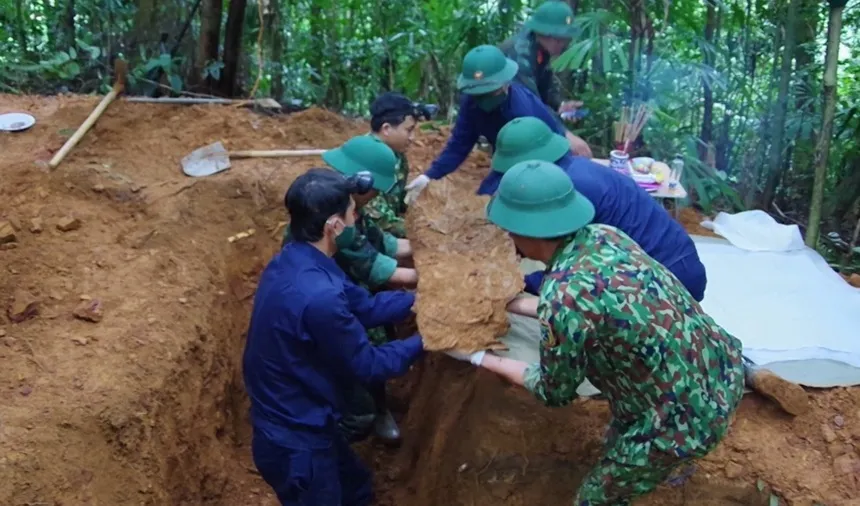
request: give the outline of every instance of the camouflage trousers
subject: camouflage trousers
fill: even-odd
[[[642,467],[623,463],[604,457],[600,461],[596,467],[588,474],[578,490],[574,503],[575,506],[628,506],[633,498],[652,492],[662,483],[666,482],[678,468],[693,461],[691,458],[682,458],[657,451],[653,451],[648,463]]]

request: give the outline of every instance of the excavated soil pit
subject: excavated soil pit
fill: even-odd
[[[240,504],[228,497],[239,477],[248,475],[244,444],[248,434],[247,411],[239,371],[249,308],[257,276],[279,243],[269,235],[283,217],[283,192],[289,183],[315,160],[248,162],[216,177],[194,180],[181,175],[179,161],[191,149],[222,139],[228,147],[333,147],[366,127],[325,111],[312,110],[286,118],[268,118],[228,107],[150,107],[116,102],[65,162],[50,175],[40,167],[86,117],[97,101],[86,97],[40,98],[0,98],[0,111],[27,110],[39,121],[31,131],[0,137],[2,220],[17,229],[13,248],[1,250],[0,300],[2,304],[0,343],[0,504]],[[253,236],[230,244],[227,237],[254,228]]]
[[[224,175],[194,181],[181,175],[178,161],[192,149],[221,139],[230,148],[331,147],[367,127],[317,109],[274,119],[227,107],[169,107],[115,103],[59,169],[49,174],[33,161],[46,161],[98,102],[86,97],[36,98],[0,96],[0,112],[26,110],[37,117],[36,127],[22,134],[0,136],[0,219],[16,229],[16,247],[0,249],[0,505],[199,505],[277,504],[249,461],[247,410],[240,377],[240,358],[256,276],[278,245],[283,193],[290,181],[316,161],[242,160]],[[579,481],[597,455],[608,413],[604,402],[587,400],[552,411],[488,374],[433,353],[392,387],[393,405],[406,437],[400,450],[384,450],[365,443],[358,448],[375,469],[380,504],[568,504]],[[682,487],[662,489],[641,504],[768,504],[756,483],[766,484],[793,504],[849,504],[859,495],[860,389],[835,389],[813,393],[814,411],[792,421],[756,398],[746,399],[729,438]],[[410,158],[415,169],[423,169],[442,145],[447,132],[421,134]],[[479,153],[451,183],[467,200],[486,159]],[[226,238],[252,227],[256,234],[230,244]],[[78,229],[65,218],[81,220]]]

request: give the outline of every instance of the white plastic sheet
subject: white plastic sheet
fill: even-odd
[[[708,273],[708,282],[703,307],[718,323],[738,337],[744,343],[744,353],[756,363],[767,367],[788,380],[814,387],[860,385],[860,289],[851,288],[815,251],[803,247],[789,251],[748,251],[720,239],[694,237],[697,249]],[[539,328],[537,320],[511,315],[512,330],[501,340],[510,346],[507,356],[532,362],[538,360]],[[544,267],[537,262],[523,262],[523,272],[530,272]],[[579,393],[587,395],[595,391],[590,385],[582,385]],[[782,243],[790,247],[793,241],[787,239]]]
[[[787,379],[811,386],[833,386],[839,384],[860,384],[860,290],[853,288],[829,267],[824,259],[813,250],[806,247],[792,251],[746,251],[724,241],[697,238],[696,247],[708,273],[708,283],[702,306],[716,321],[743,342],[746,355],[758,364],[767,365]],[[802,368],[790,362],[805,362]]]
[[[735,214],[719,213],[713,221],[703,221],[702,225],[725,238],[738,248],[750,251],[772,251],[776,252],[800,250],[805,247],[804,243],[797,225],[783,225],[778,223],[768,214],[759,210],[754,210]]]

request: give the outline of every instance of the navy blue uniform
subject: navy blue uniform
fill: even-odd
[[[402,291],[388,291],[373,295],[352,283],[333,260],[308,243],[291,241],[272,260],[263,272],[256,294],[243,361],[244,382],[251,402],[251,418],[254,431],[253,451],[255,464],[263,477],[275,491],[283,505],[339,506],[366,506],[372,501],[370,472],[360,461],[339,433],[337,425],[344,402],[341,394],[353,383],[371,384],[404,374],[422,352],[422,340],[417,335],[380,346],[370,345],[364,329],[401,321],[411,313],[415,295]]]
[[[454,127],[444,149],[424,174],[431,179],[437,180],[453,172],[464,162],[481,136],[484,136],[494,149],[498,133],[509,121],[521,117],[532,116],[541,119],[557,134],[565,136],[567,131],[537,95],[520,83],[511,82],[506,100],[495,110],[487,112],[478,107],[473,97],[462,93],[459,106],[459,113]]]
[[[698,256],[694,243],[681,225],[643,189],[639,187],[633,179],[583,157],[567,154],[555,163],[565,170],[577,190],[592,202],[595,208],[594,222],[615,227],[623,231],[639,244],[647,254],[670,270],[682,283],[698,302],[703,299],[707,281],[705,268]],[[495,171],[486,178],[479,189],[478,194],[494,194],[503,175]],[[537,272],[526,276],[526,291],[537,294],[544,272]]]

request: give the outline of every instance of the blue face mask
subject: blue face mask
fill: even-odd
[[[501,106],[507,98],[507,92],[494,95],[483,95],[475,97],[476,103],[480,109],[486,112],[492,112]]]

